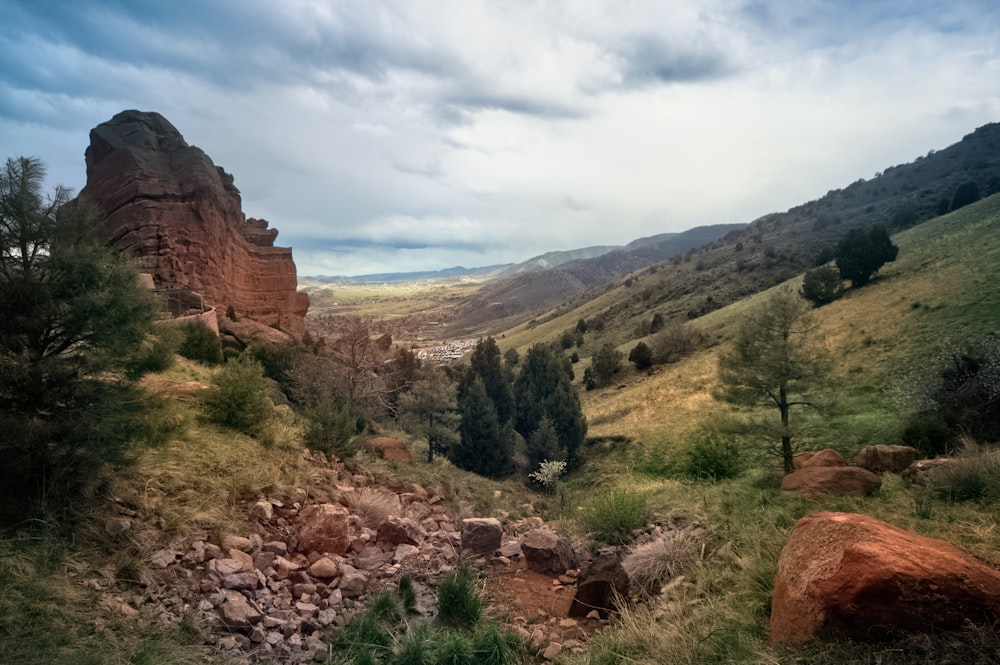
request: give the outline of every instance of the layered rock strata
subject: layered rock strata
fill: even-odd
[[[79,195],[97,206],[104,218],[100,231],[104,238],[122,251],[135,256],[159,289],[190,289],[203,295],[206,302],[222,314],[230,311],[238,316],[282,329],[298,339],[304,335],[308,295],[297,291],[297,277],[291,249],[272,245],[278,232],[265,221],[246,217],[241,209],[241,198],[232,176],[216,165],[200,148],[188,145],[176,128],[159,113],[126,110],[92,130],[86,154],[87,183]]]

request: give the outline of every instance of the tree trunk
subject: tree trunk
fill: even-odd
[[[781,443],[784,473],[786,474],[790,473],[794,470],[792,446],[791,443],[791,435],[789,427],[789,412],[790,408],[788,403],[786,386],[782,385],[779,390],[779,407],[781,415],[782,432],[781,433]]]

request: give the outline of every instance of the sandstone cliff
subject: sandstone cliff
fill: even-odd
[[[188,145],[175,127],[157,112],[124,111],[91,131],[86,155],[87,183],[79,195],[95,204],[107,216],[100,231],[114,246],[137,257],[145,271],[152,274],[156,288],[183,288],[198,291],[222,316],[231,307],[236,315],[282,329],[298,339],[306,333],[304,319],[309,303],[308,294],[297,292],[296,270],[290,248],[272,246],[277,233],[266,221],[246,218],[241,208],[241,198],[232,176],[219,167],[199,148]]]

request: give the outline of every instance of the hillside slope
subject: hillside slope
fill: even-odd
[[[550,299],[561,295],[564,304],[558,311],[579,307],[584,299],[602,303],[600,307],[586,306],[587,315],[601,318],[611,330],[609,339],[618,344],[632,338],[643,322],[658,313],[668,321],[680,322],[698,317],[784,281],[812,267],[849,229],[882,224],[896,232],[933,218],[950,208],[954,194],[962,183],[974,183],[983,196],[1000,191],[1000,124],[994,123],[979,128],[954,145],[902,165],[887,168],[871,180],[860,180],[782,213],[775,213],[700,243],[673,256],[643,261],[641,254],[613,266],[617,252],[590,261],[568,264],[560,269],[559,285],[547,285],[544,281],[557,279],[552,272],[523,281],[497,282],[492,288],[473,295],[459,310],[463,313],[453,332],[487,328],[493,335],[516,324],[516,314],[542,321],[550,317],[538,311],[556,306]],[[617,288],[630,271],[629,292]],[[500,320],[497,325],[488,325],[490,317]]]
[[[822,415],[803,443],[808,447],[835,447],[853,455],[862,445],[897,442],[899,426],[912,405],[901,399],[908,382],[933,370],[957,343],[1000,333],[1000,194],[895,235],[893,239],[900,249],[898,260],[885,266],[873,283],[815,311],[819,334],[836,358],[829,392],[838,409]],[[674,439],[729,411],[710,396],[716,380],[717,348],[729,340],[741,317],[767,295],[766,291],[701,317],[695,324],[707,338],[706,348],[677,364],[662,366],[652,375],[627,369],[619,376],[618,389],[587,392],[582,397],[593,437],[624,436],[643,445],[662,440],[667,432]],[[859,420],[853,439],[825,440],[837,420]],[[797,277],[775,288],[799,288],[802,279]],[[570,312],[564,322],[568,323],[576,315]],[[627,343],[619,348],[627,353]]]

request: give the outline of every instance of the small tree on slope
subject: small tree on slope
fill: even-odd
[[[816,329],[810,317],[808,304],[789,288],[778,292],[744,319],[731,348],[719,355],[719,377],[721,385],[716,397],[736,405],[772,407],[777,410],[780,420],[778,435],[784,470],[787,474],[793,470],[792,430],[790,424],[790,414],[793,407],[816,406],[808,395],[826,375],[826,355],[816,342]]]

